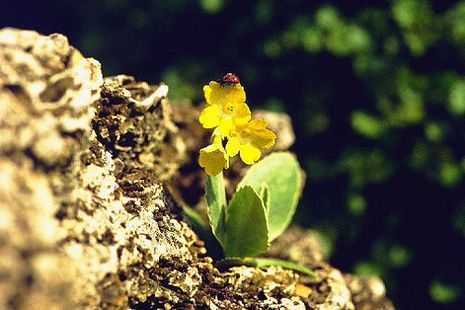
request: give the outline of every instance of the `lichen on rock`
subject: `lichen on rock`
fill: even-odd
[[[6,28],[0,32],[0,193],[0,309],[67,309],[84,308],[124,309],[128,308],[179,309],[347,309],[372,299],[386,300],[379,284],[360,283],[316,258],[305,263],[316,268],[323,278],[319,283],[313,283],[291,271],[276,266],[263,269],[241,266],[222,271],[215,268],[202,242],[185,222],[180,208],[168,189],[166,183],[179,192],[183,190],[172,181],[186,174],[188,163],[194,161],[191,152],[196,140],[188,137],[186,131],[192,123],[178,129],[180,106],[175,106],[174,118],[167,97],[168,88],[165,84],[153,85],[122,75],[103,79],[99,64],[96,60],[84,57],[60,34],[43,36],[35,32]],[[302,283],[310,288],[307,298],[296,294],[296,287]],[[287,148],[293,141],[292,130],[287,130],[288,142],[279,147]],[[274,256],[286,255],[284,251],[272,252]],[[269,115],[282,121],[286,118]],[[195,109],[186,105],[187,112]]]

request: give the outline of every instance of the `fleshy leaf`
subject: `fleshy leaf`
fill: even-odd
[[[268,249],[268,228],[264,203],[257,193],[249,186],[244,186],[235,193],[232,198],[229,206],[227,210],[227,218],[223,248],[226,257],[252,257],[264,252]]]
[[[312,278],[317,279],[318,275],[311,269],[305,266],[297,264],[297,263],[289,261],[279,259],[271,258],[255,258],[256,265],[254,265],[258,268],[260,268],[275,265],[275,266],[279,266],[299,272],[303,274],[305,274],[312,277]]]
[[[269,229],[270,242],[283,233],[292,220],[302,189],[302,177],[300,167],[294,155],[288,152],[277,152],[269,155],[251,167],[246,174],[238,186],[239,189],[247,185],[251,186],[255,191],[260,192],[264,182],[267,186],[267,200],[269,200],[269,205],[267,208],[267,214]]]
[[[205,187],[206,191],[206,198],[208,206],[208,214],[213,234],[224,248],[224,240],[226,220],[226,198],[224,185],[223,178],[223,174],[219,173],[218,175],[214,176],[207,176]]]
[[[265,208],[268,213],[268,210],[270,202],[268,192],[268,188],[265,182],[263,182],[261,187],[260,190],[260,196],[262,200],[264,203]]]
[[[228,257],[215,263],[216,267],[220,269],[226,269],[231,267],[244,265],[245,266],[253,267],[262,268],[270,266],[280,266],[284,268],[293,270],[300,273],[310,276],[314,280],[318,280],[319,278],[318,274],[314,271],[306,266],[300,265],[294,262],[273,258],[266,258],[244,257]]]
[[[223,256],[222,251],[221,245],[215,236],[213,235],[212,230],[209,225],[201,216],[198,212],[188,206],[183,204],[178,201],[182,208],[183,209],[183,213],[188,223],[191,227],[197,234],[201,240],[205,241],[205,246],[209,254],[213,258],[219,258]]]

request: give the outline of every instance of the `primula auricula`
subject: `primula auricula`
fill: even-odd
[[[216,264],[219,268],[237,265],[248,265],[258,267],[277,265],[310,275],[315,276],[312,270],[289,261],[255,257],[268,249],[271,241],[283,233],[291,221],[302,189],[303,178],[300,167],[294,155],[288,152],[275,152],[258,162],[261,156],[261,148],[270,148],[275,144],[276,136],[267,126],[265,119],[252,119],[250,110],[245,101],[246,97],[244,89],[237,75],[228,72],[217,82],[213,81],[203,87],[207,104],[201,113],[199,119],[204,128],[212,129],[211,144],[200,150],[199,163],[205,170],[207,177],[205,186],[209,220],[211,230],[205,229],[198,216],[189,216],[190,212],[184,212],[199,228],[207,236],[206,240],[213,240],[207,233],[211,232],[221,246],[224,258]],[[229,168],[229,158],[239,155],[243,162],[252,166],[238,185],[236,191],[228,203],[226,198],[222,170]]]
[[[203,88],[206,104],[199,117],[199,121],[205,129],[213,129],[212,138],[212,144],[200,150],[199,165],[203,167],[208,175],[216,175],[229,167],[229,157],[233,157],[239,154],[243,162],[250,165],[256,162],[261,156],[260,148],[269,148],[273,146],[277,136],[270,130],[266,128],[268,123],[263,119],[255,119],[251,120],[251,112],[246,102],[246,95],[238,77],[232,73],[227,73],[218,82],[212,81]],[[227,141],[225,149],[222,144],[223,140]]]

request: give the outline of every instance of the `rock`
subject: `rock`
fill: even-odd
[[[91,134],[90,121],[93,113],[92,103],[99,98],[102,77],[99,63],[92,59],[87,59],[69,45],[65,36],[56,34],[46,37],[32,31],[21,31],[7,28],[0,31],[0,211],[2,219],[0,225],[0,292],[0,308],[44,308],[49,309],[68,308],[75,305],[75,281],[78,269],[61,248],[61,242],[67,238],[67,232],[61,226],[56,214],[70,192],[65,170],[69,169],[77,154],[85,149],[86,137]]]
[[[348,274],[345,275],[345,280],[351,293],[353,302],[357,309],[367,310],[372,309],[387,310],[391,310],[395,309],[392,303],[386,296],[386,289],[383,282],[377,277],[363,278]]]
[[[367,300],[382,300],[385,292],[371,284],[369,297],[365,297],[351,279],[313,255],[315,267],[321,276],[319,283],[312,283],[292,271],[273,266],[263,269],[241,266],[220,272],[206,254],[204,245],[184,220],[179,207],[165,184],[171,181],[171,187],[179,192],[198,181],[195,177],[184,182],[184,189],[173,182],[180,175],[185,175],[186,167],[192,164],[198,143],[204,135],[201,131],[186,132],[186,128],[193,128],[195,114],[189,106],[175,108],[173,115],[167,97],[168,88],[165,84],[153,85],[122,75],[103,79],[99,62],[83,57],[61,34],[42,36],[35,32],[6,28],[0,32],[0,193],[0,309],[72,309],[79,308],[128,309],[262,309],[271,308],[294,309],[348,309]],[[296,293],[297,285],[309,287],[304,298]],[[293,136],[291,128],[287,133],[288,141],[279,147],[285,148],[292,144]],[[290,125],[288,117],[271,114],[275,117]],[[200,202],[201,190],[194,199]],[[190,117],[178,117],[184,112]]]
[[[326,309],[331,305],[330,309],[336,308],[349,309],[377,309],[392,310],[394,307],[390,300],[386,297],[386,290],[382,281],[378,277],[363,278],[358,276],[347,274],[343,274],[339,271],[325,262],[324,257],[318,236],[314,231],[301,228],[297,226],[291,226],[278,239],[274,241],[267,255],[296,262],[300,264],[308,266],[317,271],[322,281],[305,283],[311,290],[310,295],[304,299],[307,305],[312,309]],[[305,282],[305,279],[301,278],[300,282]]]

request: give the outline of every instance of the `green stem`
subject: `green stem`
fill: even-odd
[[[206,195],[206,199],[208,206],[208,214],[210,223],[213,233],[219,242],[223,245],[225,232],[226,220],[227,213],[226,211],[227,205],[223,174],[221,171],[218,175],[214,176],[207,176],[205,185]]]

